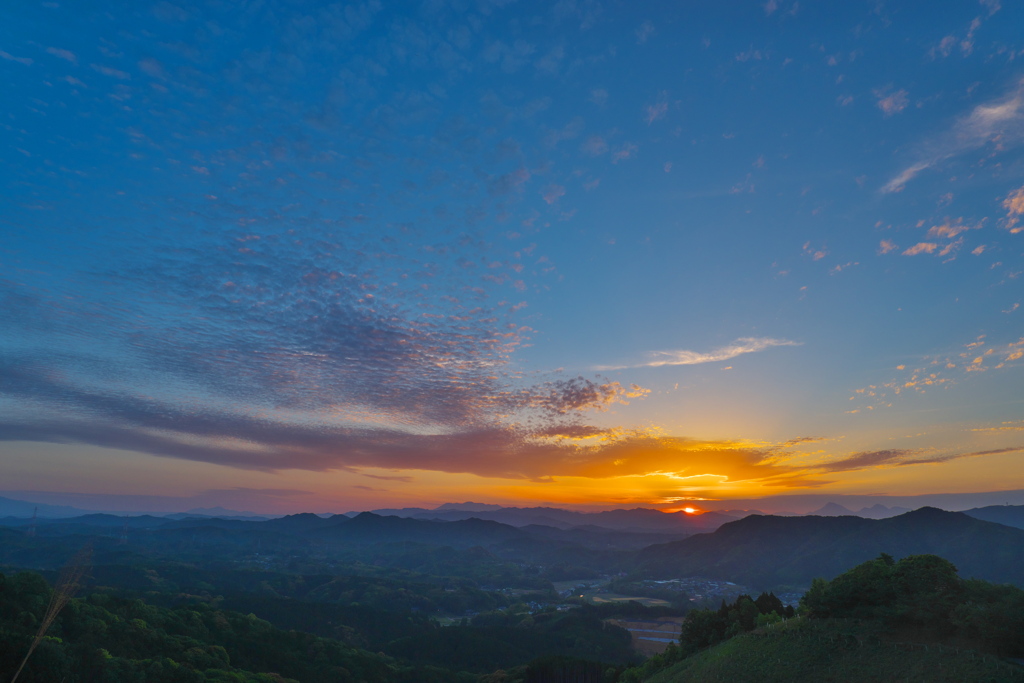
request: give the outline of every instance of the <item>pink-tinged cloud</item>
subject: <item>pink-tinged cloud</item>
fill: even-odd
[[[908,248],[902,252],[903,255],[910,256],[918,255],[926,253],[931,254],[935,252],[938,247],[937,243],[925,242],[920,242]]]
[[[875,94],[878,99],[876,106],[883,112],[885,116],[891,116],[903,111],[909,103],[909,99],[907,91],[902,89],[893,93],[887,94],[883,91],[876,90]]]
[[[984,221],[972,225],[964,223],[962,218],[959,218],[954,221],[947,219],[944,223],[933,226],[927,232],[927,237],[942,239],[952,239],[964,232],[974,229],[982,229]]]
[[[963,237],[947,244],[939,251],[938,256],[947,256],[954,253],[959,250],[963,243]]]
[[[131,76],[126,72],[94,63],[90,65],[97,72],[107,76],[121,80],[130,80]]]
[[[675,350],[651,352],[648,360],[635,363],[611,366],[598,366],[594,370],[602,371],[641,367],[657,367],[701,364],[728,360],[738,356],[761,351],[769,348],[781,346],[801,346],[801,342],[770,338],[740,338],[731,344],[708,352],[699,352],[687,350]]]
[[[609,148],[607,142],[601,136],[590,136],[581,146],[581,150],[585,153],[592,156],[599,156],[605,154]]]
[[[884,239],[880,241],[878,252],[880,254],[886,254],[897,249],[898,249],[898,245],[890,240]]]
[[[545,189],[542,195],[545,202],[550,205],[553,204],[566,194],[566,188],[563,186],[555,184],[550,184]]]
[[[819,261],[827,256],[829,252],[825,247],[817,248],[813,248],[810,241],[804,243],[802,248],[805,254],[810,255],[813,261]]]
[[[617,163],[620,161],[630,159],[638,150],[637,144],[629,143],[625,143],[618,148],[612,155],[612,164]]]
[[[27,66],[31,66],[33,64],[33,60],[31,58],[23,57],[18,57],[6,52],[7,51],[0,50],[0,59],[17,62]]]
[[[663,118],[667,115],[668,110],[667,93],[662,93],[659,98],[658,102],[645,106],[645,121],[649,126],[654,122]]]
[[[655,27],[651,21],[644,21],[640,27],[636,29],[635,34],[638,44],[644,44],[655,32]]]
[[[52,55],[65,60],[74,64],[78,64],[77,56],[72,52],[68,50],[52,47],[48,47],[46,51]]]
[[[935,138],[923,141],[919,146],[916,160],[901,171],[881,188],[882,193],[899,192],[911,180],[921,172],[955,156],[977,149],[997,139],[1002,150],[1019,146],[1024,140],[1024,80],[1018,82],[1010,93],[1002,98],[975,106],[968,115],[957,119],[947,131]]]
[[[892,449],[879,451],[858,453],[818,467],[824,472],[836,472],[862,469],[879,466],[896,464],[904,460],[912,451],[900,449]]]
[[[1024,231],[1024,225],[1020,224],[1022,215],[1024,217],[1024,186],[1023,186],[1009,193],[1002,203],[1003,208],[1007,209],[1007,216],[1002,225],[1013,234],[1016,234]]]

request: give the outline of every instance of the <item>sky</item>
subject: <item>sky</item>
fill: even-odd
[[[71,3],[19,0],[0,11],[0,489],[4,495],[102,509],[215,505],[260,512],[341,511],[471,500],[516,505],[715,507],[776,496],[959,494],[1024,489],[1024,4],[997,0],[904,2],[647,2],[464,0],[391,3],[296,0]]]

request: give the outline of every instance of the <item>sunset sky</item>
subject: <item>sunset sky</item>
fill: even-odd
[[[216,505],[259,512],[340,511],[470,500],[521,505],[724,507],[734,500],[779,495],[958,493],[1024,489],[1024,3],[999,1],[535,2],[495,0],[336,3],[295,0],[73,3],[20,0],[0,8],[0,463],[0,495],[100,509],[180,509]]]

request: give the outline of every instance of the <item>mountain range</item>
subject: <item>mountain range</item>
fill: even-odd
[[[656,578],[696,575],[721,578],[755,587],[806,586],[816,577],[831,578],[851,567],[886,553],[898,559],[907,555],[936,554],[954,562],[962,576],[979,578],[994,582],[1024,585],[1024,530],[977,519],[966,514],[926,507],[891,518],[875,520],[852,516],[827,517],[821,516],[783,517],[754,515],[724,525],[713,533],[696,535],[679,541],[649,547],[636,554],[634,567],[641,573]]]

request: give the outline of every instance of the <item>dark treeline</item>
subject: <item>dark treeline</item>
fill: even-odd
[[[967,644],[978,649],[1001,656],[1024,657],[1024,590],[1010,585],[999,585],[979,580],[959,578],[955,565],[933,554],[906,557],[897,562],[883,553],[879,558],[862,564],[831,581],[816,580],[800,602],[811,618],[852,618],[876,620],[901,632]]]
[[[840,634],[828,638],[841,643],[849,636],[844,632],[855,626],[860,633],[853,642],[929,644],[1007,657],[1024,657],[1024,590],[1010,585],[1000,585],[974,579],[961,579],[954,564],[936,555],[912,555],[897,561],[884,553],[876,559],[861,564],[830,581],[816,579],[801,600],[799,616]],[[795,615],[791,607],[785,607],[773,594],[763,594],[755,600],[746,595],[715,610],[692,610],[683,626],[679,644],[628,671],[620,679],[621,683],[640,683],[702,651],[759,627],[770,627]]]
[[[380,606],[343,605],[261,596],[238,599],[252,606],[268,600],[272,608],[256,614],[233,610],[231,600],[221,596],[208,600],[151,590],[144,600],[103,590],[69,601],[30,660],[19,681],[28,683],[45,681],[135,683],[227,681],[260,682],[294,680],[306,683],[358,681],[369,683],[418,683],[474,681],[482,674],[519,667],[517,681],[532,671],[535,681],[560,670],[615,672],[636,661],[627,631],[603,622],[609,616],[662,614],[663,610],[648,611],[641,605],[582,607],[561,611],[554,608],[532,613],[522,602],[501,611],[485,612],[448,628],[413,612],[388,612]],[[22,572],[0,577],[0,680],[9,680],[35,634],[52,589],[38,573]],[[321,609],[320,624],[335,638],[282,628],[263,617],[273,614],[283,622],[300,624],[312,610]],[[532,668],[523,669],[524,663],[547,657]],[[363,629],[376,618],[379,627]]]

